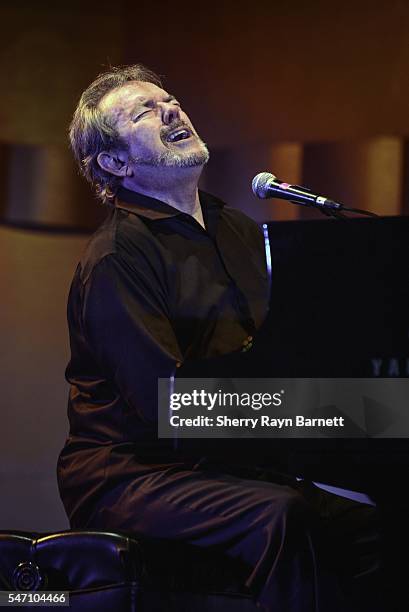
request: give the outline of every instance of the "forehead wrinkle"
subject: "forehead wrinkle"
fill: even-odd
[[[136,96],[130,100],[120,98],[109,105],[109,100],[106,99],[101,101],[101,110],[109,115],[110,117],[115,123],[122,118],[126,118],[130,115],[137,109],[144,105],[153,104],[153,100],[143,96]]]
[[[124,101],[123,99],[126,93],[129,88],[129,84],[116,87],[105,94],[100,100],[98,104],[99,109],[104,112],[108,111],[108,112],[119,107],[120,111],[124,105]],[[126,97],[125,100],[126,103]]]
[[[142,93],[132,92],[135,86],[146,89],[145,85],[148,85],[148,89],[152,87],[150,83],[144,84],[141,82],[128,82],[128,83],[117,87],[107,93],[100,101],[98,105],[101,111],[106,113],[115,126],[121,120],[127,120],[132,113],[139,107],[144,106],[153,106],[158,98],[166,102],[177,99],[175,96],[162,89],[154,85],[153,92],[146,92],[148,95]],[[129,100],[129,93],[134,93]]]
[[[117,87],[106,93],[100,101],[99,104],[101,108],[109,103],[110,99],[117,97],[120,100],[125,97],[125,101],[133,92],[132,100],[137,100],[143,102],[147,100],[153,100],[158,96],[159,92],[163,92],[163,97],[173,97],[164,90],[150,83],[135,81],[130,81]],[[149,90],[145,93],[139,93],[135,92],[135,87],[140,90]]]

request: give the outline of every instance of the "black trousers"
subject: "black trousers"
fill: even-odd
[[[119,485],[101,500],[87,527],[103,529],[130,531],[152,537],[175,539],[205,547],[216,546],[232,557],[239,559],[249,567],[246,586],[250,588],[261,610],[287,612],[336,612],[353,611],[388,612],[392,610],[387,589],[383,581],[379,517],[374,506],[358,503],[321,490],[311,483],[261,469],[225,468],[216,465],[198,464],[190,468],[173,467],[135,478]]]

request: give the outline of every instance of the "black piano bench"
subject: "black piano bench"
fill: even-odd
[[[60,609],[75,612],[255,612],[257,608],[251,594],[244,585],[247,570],[238,563],[216,551],[165,540],[149,540],[128,534],[80,530],[71,530],[58,533],[41,534],[16,531],[12,532],[0,531],[0,591],[64,591],[69,593],[70,607]],[[35,605],[36,610],[51,610],[47,607]]]

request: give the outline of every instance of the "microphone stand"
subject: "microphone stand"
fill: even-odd
[[[294,204],[305,206],[318,210],[326,216],[331,217],[337,219],[344,219],[342,220],[352,218],[343,212],[363,215],[371,217],[379,217],[375,212],[359,209],[346,207],[341,205],[337,208],[316,205],[316,204],[305,203],[301,203],[293,200],[289,200]]]

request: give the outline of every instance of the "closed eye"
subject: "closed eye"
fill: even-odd
[[[135,122],[136,122],[140,119],[145,115],[151,112],[151,110],[146,110],[133,117],[132,121]]]

